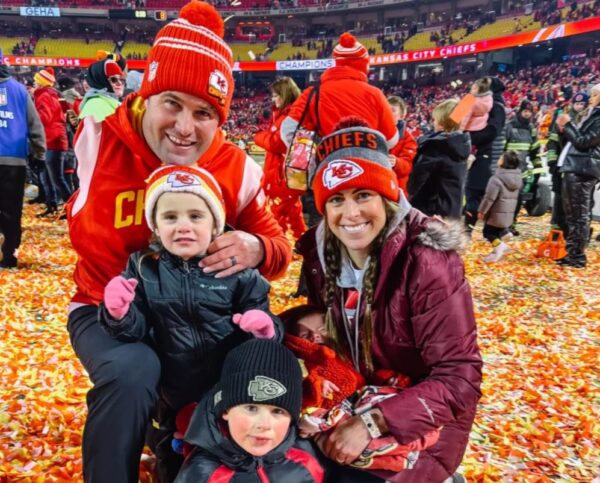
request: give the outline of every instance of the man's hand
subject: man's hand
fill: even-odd
[[[478,217],[477,215],[478,220],[484,220],[485,218],[485,214],[481,212],[478,212]]]
[[[253,268],[258,266],[264,259],[264,248],[262,242],[256,237],[248,233],[240,231],[232,231],[225,233],[214,240],[209,246],[207,251],[208,255],[200,261],[199,266],[203,268],[205,273],[219,272],[214,276],[217,278],[223,278],[241,271],[247,268]]]
[[[341,465],[348,465],[355,461],[367,447],[372,439],[364,422],[359,416],[354,416],[335,427],[331,432],[325,433],[321,433],[315,440],[322,452],[333,461]]]

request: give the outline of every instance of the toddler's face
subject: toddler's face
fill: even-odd
[[[267,454],[281,444],[287,435],[291,422],[291,416],[286,410],[275,406],[263,404],[242,404],[231,408],[224,413],[222,417],[227,423],[231,437],[240,447],[253,456],[261,457]]]
[[[324,316],[318,313],[314,313],[301,318],[296,324],[296,335],[301,338],[306,339],[317,344],[325,344],[327,340],[327,334],[324,321]]]
[[[472,84],[470,92],[473,95],[475,95],[479,93],[479,88],[477,84]]]
[[[196,256],[204,255],[216,231],[212,214],[205,201],[196,194],[185,192],[166,192],[159,197],[156,205],[155,222],[157,234],[166,250],[186,260]]]

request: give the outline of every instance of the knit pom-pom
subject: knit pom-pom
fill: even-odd
[[[355,127],[369,127],[367,121],[362,118],[358,116],[346,116],[341,119],[334,127],[334,131]]]
[[[205,2],[196,0],[193,0],[180,9],[179,17],[188,21],[192,24],[204,27],[210,30],[223,39],[224,33],[224,23],[218,11],[211,5]]]
[[[346,48],[350,48],[354,46],[356,42],[356,38],[351,34],[348,32],[342,33],[339,39],[339,43],[342,47]]]
[[[103,50],[98,50],[96,53],[96,60],[103,60],[108,57],[108,56],[110,52]]]
[[[55,74],[55,72],[53,68],[52,67],[48,67],[44,69],[51,75],[54,76]]]

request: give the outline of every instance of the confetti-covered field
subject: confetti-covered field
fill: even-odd
[[[588,268],[584,270],[558,268],[551,261],[534,258],[533,254],[540,238],[547,230],[548,218],[529,218],[522,216],[520,239],[511,243],[516,250],[496,265],[485,265],[480,259],[489,249],[477,232],[465,256],[466,269],[473,289],[482,351],[485,362],[483,396],[462,469],[469,481],[560,482],[589,482],[600,476],[600,244],[594,241],[589,248]],[[82,481],[80,447],[88,379],[72,351],[66,330],[66,309],[73,287],[71,277],[75,256],[69,245],[66,222],[39,221],[33,217],[34,209],[27,205],[20,260],[22,269],[0,271],[0,482],[25,482]],[[286,278],[273,284],[272,303],[275,312],[302,301],[289,297],[295,290],[300,261],[294,260]],[[142,470],[141,480],[151,481],[150,474]],[[595,223],[595,233],[600,233],[600,225]]]

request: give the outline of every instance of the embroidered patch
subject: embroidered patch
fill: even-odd
[[[265,376],[259,375],[254,378],[248,385],[248,395],[256,402],[267,401],[281,396],[287,393],[287,389],[280,382]]]
[[[159,63],[158,61],[154,61],[152,62],[151,62],[148,68],[149,69],[148,76],[148,81],[151,82],[155,79],[156,76]]]
[[[364,173],[364,170],[357,163],[347,160],[337,160],[329,163],[327,168],[323,171],[323,183],[328,189],[332,189],[340,184],[357,177]]]
[[[209,76],[208,89],[208,93],[213,96],[219,99],[219,105],[225,105],[225,100],[227,96],[229,88],[228,82],[226,77],[222,72],[218,70],[214,70]]]
[[[167,183],[169,183],[172,188],[180,188],[192,186],[201,186],[200,179],[196,176],[193,175],[186,172],[176,172],[169,175],[167,179]]]

